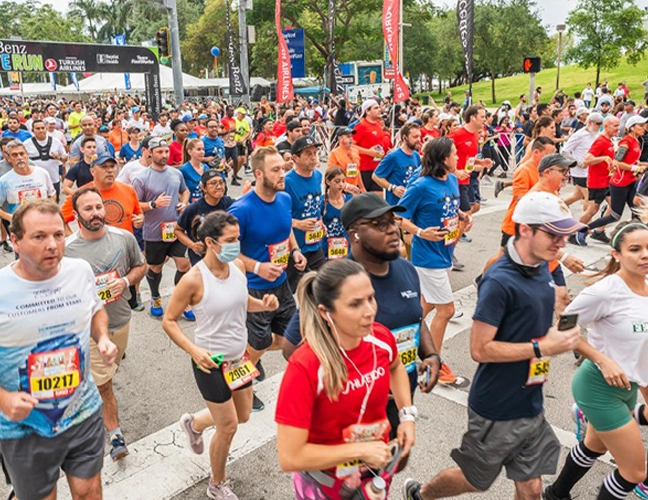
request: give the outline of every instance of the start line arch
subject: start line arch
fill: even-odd
[[[161,89],[158,60],[154,52],[145,47],[95,44],[27,41],[0,39],[0,71],[36,72],[78,72],[145,73],[145,90],[147,105],[155,121],[162,108]]]

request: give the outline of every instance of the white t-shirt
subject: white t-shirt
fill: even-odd
[[[48,136],[50,136],[54,138],[59,140],[63,145],[64,147],[67,143],[67,139],[66,141],[65,135],[61,130],[55,129],[52,133],[48,132]]]
[[[173,134],[169,124],[163,127],[162,125],[158,123],[154,127],[152,131],[152,135],[157,137],[161,137],[170,142],[172,139]]]
[[[596,349],[612,359],[621,367],[629,380],[643,387],[648,386],[648,314],[648,298],[635,294],[617,274],[607,277],[582,291],[567,308],[565,312],[579,314],[578,324],[588,328],[588,342]]]
[[[46,161],[38,159],[39,153],[33,142],[36,138],[34,137],[23,143],[28,154],[30,163],[47,171],[51,179],[52,183],[60,182],[59,166],[62,161],[55,159],[50,159]],[[50,157],[53,153],[63,157],[66,153],[64,146],[58,139],[52,137],[52,143],[49,151]],[[45,141],[37,141],[40,146],[45,146],[47,142],[47,138]]]
[[[142,165],[139,160],[135,160],[126,164],[121,170],[118,175],[116,179],[118,182],[122,182],[131,185],[133,184],[133,178],[148,167]]]
[[[47,171],[39,167],[33,167],[33,172],[28,175],[19,175],[13,170],[0,177],[0,207],[6,200],[8,207],[7,213],[13,214],[19,206],[33,199],[52,197],[55,193],[52,181]]]
[[[594,95],[594,93],[593,89],[589,88],[586,88],[581,92],[583,100],[590,101],[591,101]]]

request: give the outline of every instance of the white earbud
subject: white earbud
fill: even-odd
[[[355,236],[355,240],[359,240],[359,237],[357,233],[355,233],[354,236]]]

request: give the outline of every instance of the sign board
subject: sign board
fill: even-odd
[[[292,78],[305,78],[305,50],[304,31],[303,27],[298,29],[292,29],[282,30],[288,49],[290,57]]]
[[[525,57],[523,61],[523,69],[524,73],[537,73],[541,71],[541,57]]]
[[[345,85],[354,85],[356,84],[354,75],[342,75],[340,76],[341,82]]]

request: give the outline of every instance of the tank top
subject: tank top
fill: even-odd
[[[209,351],[213,354],[223,354],[225,360],[234,360],[243,356],[246,348],[248,336],[246,324],[248,296],[247,279],[234,263],[229,263],[229,276],[225,279],[216,278],[204,262],[200,261],[197,265],[202,277],[204,290],[201,301],[192,308],[196,316],[195,345]]]

